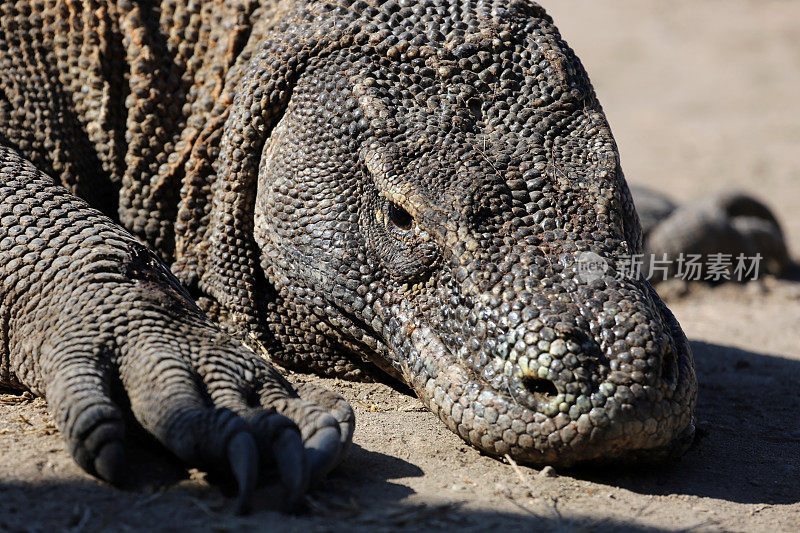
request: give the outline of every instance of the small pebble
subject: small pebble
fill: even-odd
[[[542,478],[554,478],[558,476],[556,470],[551,466],[545,466],[537,475],[537,477]]]

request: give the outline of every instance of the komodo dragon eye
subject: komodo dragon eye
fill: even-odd
[[[397,229],[403,231],[407,231],[411,230],[414,220],[411,214],[403,208],[391,202],[388,202],[387,213],[389,222]]]

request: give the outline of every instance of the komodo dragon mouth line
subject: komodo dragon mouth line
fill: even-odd
[[[584,413],[570,420],[559,416],[560,406],[566,399],[564,385],[533,374],[535,378],[521,377],[521,388],[515,389],[507,383],[500,389],[493,388],[491,382],[483,378],[446,346],[431,326],[418,323],[400,311],[403,335],[411,340],[410,353],[404,360],[425,360],[424,369],[414,372],[408,363],[400,364],[403,381],[410,385],[424,403],[454,432],[470,443],[487,453],[500,456],[507,454],[519,461],[540,466],[547,465],[569,466],[589,462],[598,463],[613,462],[618,460],[654,462],[682,455],[692,442],[695,429],[693,419],[679,416],[667,423],[687,424],[673,435],[659,435],[651,420],[643,419],[626,405],[613,405],[613,398],[604,405],[608,419],[604,424],[595,418],[597,414],[587,407]],[[613,392],[617,386],[606,375],[593,394],[601,390]],[[663,404],[670,409],[674,408],[666,400]]]

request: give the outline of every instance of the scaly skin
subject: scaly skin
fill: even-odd
[[[237,478],[244,507],[258,476],[259,463],[264,473],[277,466],[291,503],[305,490],[310,478],[321,475],[335,463],[352,436],[353,414],[346,402],[329,391],[305,389],[302,400],[281,375],[260,358],[209,321],[159,259],[118,225],[63,189],[9,149],[0,147],[0,267],[3,271],[1,312],[4,344],[0,350],[0,385],[21,387],[46,397],[73,458],[87,471],[116,484],[126,479],[124,409],[129,409],[140,426],[186,464]]]
[[[620,257],[641,251],[641,231],[609,127],[582,66],[539,5],[528,2],[287,2],[114,2],[56,0],[0,4],[0,140],[71,190],[61,189],[10,150],[3,150],[3,264],[8,266],[3,292],[6,345],[0,380],[46,394],[76,459],[88,470],[113,481],[117,444],[123,437],[116,393],[127,399],[138,422],[187,463],[233,471],[242,486],[251,485],[250,451],[254,439],[262,459],[312,464],[286,468],[287,485],[298,487],[336,463],[352,432],[352,412],[331,393],[300,390],[303,400],[264,362],[221,333],[189,300],[188,295],[223,328],[287,367],[364,380],[380,369],[408,384],[451,429],[485,452],[539,465],[660,458],[683,451],[692,434],[696,387],[691,351],[677,322],[644,279],[601,278],[583,282],[575,256],[592,251],[615,265]],[[274,411],[298,423],[309,459],[304,459],[275,433]],[[130,234],[147,243],[176,275],[184,290]],[[80,196],[111,218],[104,218],[72,195]]]
[[[640,187],[632,187],[632,192],[643,227],[645,262],[654,259],[668,265],[667,276],[677,276],[680,254],[687,258],[690,254],[701,258],[696,262],[702,265],[710,265],[714,254],[726,254],[735,262],[737,257],[753,258],[760,254],[758,275],[765,273],[779,275],[789,266],[790,260],[784,236],[779,223],[767,206],[747,194],[737,191],[724,191],[715,193],[677,207],[662,194]],[[701,279],[705,278],[709,273],[704,266],[696,275]],[[656,282],[664,279],[664,275],[659,272],[651,281]],[[649,266],[645,265],[645,271],[649,271]]]

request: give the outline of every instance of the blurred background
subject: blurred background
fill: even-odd
[[[609,120],[620,149],[623,169],[629,182],[644,185],[665,192],[680,203],[728,186],[748,191],[771,207],[783,226],[792,256],[796,259],[800,249],[800,2],[791,0],[540,0],[586,68]]]

